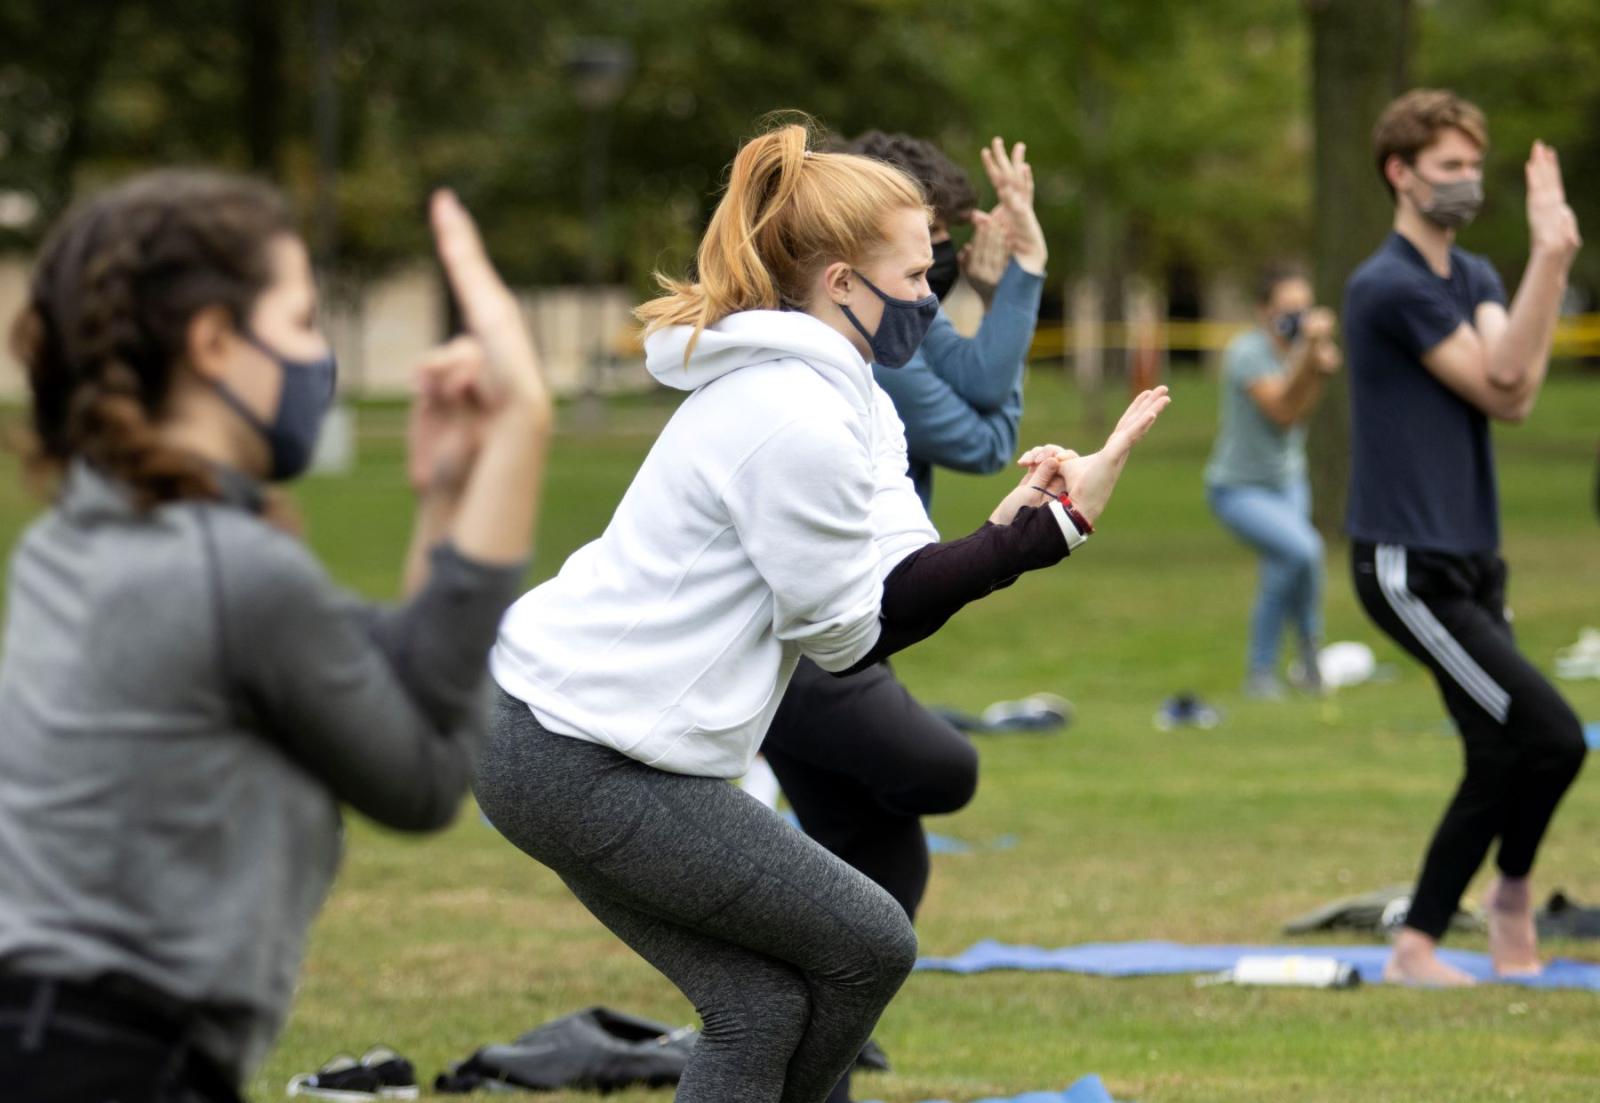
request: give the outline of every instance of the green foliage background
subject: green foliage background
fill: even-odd
[[[685,266],[732,151],[770,109],[801,108],[844,135],[877,126],[933,137],[981,179],[976,149],[993,133],[1029,141],[1040,178],[1040,210],[1052,243],[1052,278],[1060,284],[1083,270],[1084,205],[1091,196],[1111,206],[1123,270],[1159,276],[1174,268],[1248,271],[1265,259],[1304,253],[1308,245],[1309,83],[1305,10],[1283,0],[1226,0],[1200,5],[1164,0],[990,0],[983,4],[866,0],[759,5],[730,0],[674,0],[670,3],[336,0],[339,110],[338,251],[341,267],[357,277],[425,252],[421,204],[431,185],[456,185],[480,214],[508,275],[519,282],[553,283],[580,279],[592,244],[580,197],[587,122],[563,63],[581,37],[608,36],[630,43],[638,63],[613,115],[604,275],[645,287],[653,266]],[[254,168],[280,178],[309,210],[314,188],[312,27],[318,0],[114,0],[56,5],[0,0],[0,189],[24,189],[54,212],[76,192],[156,162],[206,162]],[[1414,6],[1411,81],[1452,86],[1489,110],[1494,137],[1487,213],[1465,239],[1515,277],[1525,250],[1519,171],[1529,141],[1540,135],[1560,146],[1580,221],[1600,227],[1600,194],[1586,184],[1600,171],[1600,7],[1587,0],[1509,6],[1486,0],[1437,0]],[[1600,287],[1600,253],[1581,257],[1574,282],[1590,293]],[[0,242],[29,246],[44,219]],[[265,85],[246,79],[253,65],[266,67]]]

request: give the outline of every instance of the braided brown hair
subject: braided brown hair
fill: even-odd
[[[203,309],[220,304],[242,328],[256,299],[271,280],[268,244],[277,236],[294,231],[288,208],[274,188],[249,178],[207,171],[167,170],[141,175],[74,208],[55,227],[40,253],[28,300],[11,334],[14,350],[26,369],[33,396],[31,470],[53,474],[78,457],[130,487],[140,508],[172,500],[217,497],[216,474],[201,457],[164,443],[157,430],[185,353],[189,322]]]

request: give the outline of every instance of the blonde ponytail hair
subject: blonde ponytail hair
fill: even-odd
[[[839,259],[855,265],[887,240],[887,216],[895,210],[928,208],[920,185],[906,173],[882,161],[855,155],[812,151],[809,126],[789,122],[746,142],[735,157],[726,189],[696,254],[698,280],[682,280],[656,272],[663,294],[634,311],[647,335],[668,326],[691,325],[695,328],[685,353],[686,362],[702,330],[735,312],[803,303],[818,269]]]

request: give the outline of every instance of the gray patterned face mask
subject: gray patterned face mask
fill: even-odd
[[[1471,223],[1480,209],[1484,198],[1481,180],[1469,179],[1446,182],[1434,182],[1417,172],[1417,178],[1429,186],[1432,192],[1432,200],[1426,204],[1417,203],[1419,212],[1435,224],[1446,229],[1459,229]]]

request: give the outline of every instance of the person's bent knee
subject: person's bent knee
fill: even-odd
[[[845,988],[877,992],[885,1002],[900,986],[915,964],[918,945],[912,922],[898,903],[886,892],[874,885],[872,897],[856,912],[849,939],[840,942],[840,955],[813,978]]]
[[[812,1016],[810,989],[800,972],[778,966],[761,973],[736,978],[738,991],[729,993],[729,998],[696,1006],[702,1021],[701,1039],[717,1046],[740,1046],[753,1042],[766,1047],[791,1050],[800,1044]]]
[[[1588,748],[1581,725],[1575,716],[1569,713],[1570,723],[1563,723],[1553,728],[1549,733],[1547,739],[1541,742],[1538,765],[1542,772],[1563,778],[1569,782],[1577,776],[1588,756]]]
[[[1570,706],[1552,686],[1542,683],[1520,690],[1515,696],[1507,723],[1513,731],[1520,729],[1524,736],[1523,765],[1545,774],[1575,777],[1589,754],[1581,722]]]
[[[1298,544],[1293,553],[1292,562],[1295,569],[1305,575],[1315,575],[1322,570],[1325,551],[1323,540],[1314,530],[1308,530],[1303,541]]]
[[[1486,790],[1509,789],[1521,761],[1517,748],[1505,741],[1491,743],[1480,743],[1468,746],[1465,758],[1465,781],[1481,789]]]
[[[1561,768],[1575,776],[1587,759],[1589,749],[1580,725],[1575,720],[1570,728],[1559,737],[1557,754],[1560,762]]]
[[[913,925],[902,909],[896,906],[880,925],[874,941],[881,983],[893,990],[897,990],[912,970],[917,960],[918,942]]]
[[[965,738],[956,735],[940,744],[935,751],[920,759],[915,767],[915,773],[904,790],[886,802],[894,811],[909,815],[932,815],[953,813],[966,806],[975,794],[978,782],[979,764],[977,751]]]

